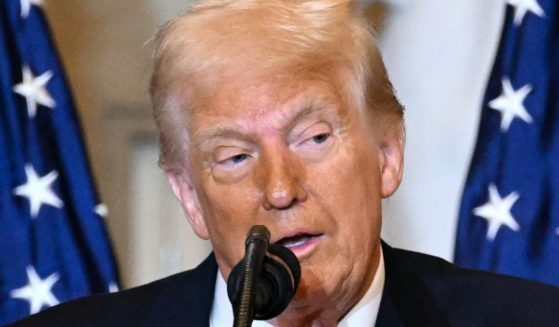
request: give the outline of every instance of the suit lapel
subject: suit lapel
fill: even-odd
[[[405,326],[400,313],[396,308],[392,298],[386,290],[386,283],[384,288],[383,294],[375,326],[380,327],[396,327]]]
[[[215,281],[217,274],[217,265],[213,251],[208,258],[199,265],[196,269],[192,270],[187,280],[184,280],[184,285],[188,285],[184,292],[180,297],[181,312],[180,317],[177,321],[182,323],[176,325],[193,326],[209,326],[209,322],[215,288]]]
[[[449,326],[446,316],[441,310],[426,287],[421,277],[416,274],[413,266],[406,262],[404,258],[397,253],[383,241],[382,245],[386,274],[385,284],[376,326]]]

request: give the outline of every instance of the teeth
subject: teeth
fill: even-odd
[[[296,247],[302,245],[308,241],[310,237],[308,236],[301,236],[303,237],[298,237],[287,240],[281,242],[282,245],[289,248]]]

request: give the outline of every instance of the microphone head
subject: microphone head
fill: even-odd
[[[297,257],[287,248],[281,245],[275,244],[269,244],[268,251],[275,257],[265,256],[264,259],[261,272],[255,287],[255,291],[253,301],[254,319],[263,320],[272,319],[284,311],[295,294],[297,290],[301,274],[301,269]],[[243,266],[244,259],[233,268],[227,282],[228,296],[235,309],[240,299],[244,277]]]

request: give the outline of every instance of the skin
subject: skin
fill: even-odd
[[[366,126],[355,108],[343,93],[341,85],[335,77],[324,74],[309,74],[305,76],[281,76],[270,82],[262,81],[239,74],[232,80],[222,83],[200,109],[191,113],[189,155],[189,169],[168,171],[169,180],[195,232],[202,238],[211,240],[221,273],[226,280],[232,268],[244,256],[244,240],[250,227],[256,224],[266,225],[271,230],[272,242],[302,233],[314,236],[292,249],[302,264],[302,278],[298,292],[287,309],[271,323],[278,326],[334,326],[362,297],[371,283],[378,265],[380,253],[381,199],[390,196],[399,185],[402,173],[402,139],[400,133],[383,133],[389,136],[382,140],[375,139],[372,126]]]

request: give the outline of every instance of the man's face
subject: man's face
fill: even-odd
[[[303,79],[285,77],[272,83],[250,83],[248,77],[222,84],[198,110],[191,113],[190,136],[191,175],[171,175],[171,181],[197,235],[211,240],[220,269],[225,278],[244,255],[244,242],[249,228],[254,225],[266,225],[271,232],[271,242],[278,242],[290,248],[301,262],[302,276],[299,290],[290,308],[317,310],[334,306],[338,309],[360,297],[372,281],[379,258],[381,215],[381,198],[395,191],[400,179],[401,145],[399,141],[383,144],[373,138],[371,128],[365,127],[358,112],[348,101],[336,79],[323,75],[313,75]]]

